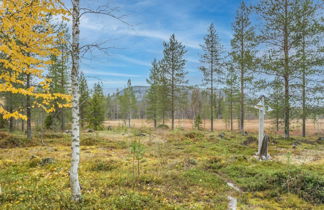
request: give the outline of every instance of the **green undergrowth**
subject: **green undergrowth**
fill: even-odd
[[[323,208],[324,168],[319,159],[323,146],[314,144],[315,137],[305,142],[300,142],[295,150],[291,146],[299,138],[287,140],[277,137],[271,139],[269,150],[274,159],[270,161],[259,161],[254,156],[257,146],[255,140],[244,143],[249,136],[243,136],[238,133],[222,132],[212,132],[194,130],[190,131],[178,129],[174,131],[166,130],[155,130],[144,128],[138,129],[121,127],[105,131],[90,133],[82,132],[81,145],[80,180],[83,197],[82,202],[78,203],[71,202],[70,197],[69,177],[70,157],[70,138],[69,134],[49,132],[42,136],[36,135],[31,144],[27,143],[24,135],[17,133],[11,134],[0,132],[0,185],[2,193],[0,193],[0,209],[227,209],[228,203],[228,194],[237,197],[239,209],[319,209]],[[289,160],[291,153],[296,157],[304,151],[310,151],[306,154],[314,155],[314,163],[295,164]],[[145,149],[138,161],[134,158],[131,147],[134,140],[141,143]],[[243,191],[238,193],[227,185],[228,180],[238,186]],[[287,154],[287,158],[281,161],[276,160],[277,156]],[[140,173],[136,170],[139,165]]]

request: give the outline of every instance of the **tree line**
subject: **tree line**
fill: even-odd
[[[190,114],[198,126],[201,118],[209,118],[211,132],[217,125],[213,124],[215,117],[229,120],[230,129],[233,129],[233,120],[239,120],[240,132],[245,133],[245,119],[257,100],[259,93],[267,96],[266,101],[273,110],[270,114],[275,122],[277,131],[283,126],[285,137],[289,138],[291,129],[290,125],[291,119],[302,119],[302,135],[306,137],[306,119],[317,118],[323,114],[323,29],[323,2],[308,0],[261,0],[255,5],[248,5],[242,1],[232,25],[233,35],[231,42],[231,49],[225,50],[220,41],[216,26],[211,23],[201,43],[201,65],[200,70],[203,76],[202,88],[188,86],[185,56],[187,52],[186,47],[172,34],[168,41],[163,42],[162,58],[153,60],[147,82],[150,86],[143,100],[137,101],[130,79],[125,88],[112,95],[105,96],[101,82],[95,84],[93,88],[89,89],[86,79],[79,69],[81,51],[92,46],[80,46],[80,17],[89,13],[105,15],[123,21],[108,8],[95,10],[80,7],[80,0],[73,0],[70,10],[59,0],[47,1],[18,1],[4,1],[0,14],[0,95],[0,127],[13,131],[19,122],[22,130],[26,131],[27,139],[32,140],[32,127],[40,129],[71,129],[72,136],[71,140],[72,148],[70,177],[73,199],[80,200],[81,194],[78,178],[78,169],[80,150],[80,128],[89,127],[97,130],[102,128],[102,122],[109,117],[121,118],[125,120],[125,125],[131,126],[131,119],[137,116],[142,116],[153,121],[155,127],[171,118],[171,128],[174,129],[175,119],[182,114],[181,110],[191,109]],[[59,16],[63,19],[61,24],[53,20]],[[66,24],[71,17],[71,32]]]

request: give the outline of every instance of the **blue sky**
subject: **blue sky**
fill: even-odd
[[[120,11],[116,15],[124,15],[123,19],[130,24],[130,26],[106,16],[94,15],[83,16],[81,20],[81,44],[97,42],[98,43],[105,42],[105,47],[111,47],[107,53],[96,51],[87,54],[81,61],[81,70],[86,75],[90,88],[96,82],[102,82],[107,93],[115,91],[118,88],[123,88],[126,84],[127,80],[131,79],[133,85],[147,85],[146,80],[148,76],[150,68],[150,64],[154,58],[160,59],[162,56],[162,45],[163,41],[167,41],[170,35],[174,33],[177,39],[185,45],[188,52],[185,57],[187,60],[187,64],[185,68],[188,72],[189,85],[197,85],[201,84],[202,76],[199,70],[199,61],[201,52],[200,45],[210,23],[214,23],[225,50],[229,48],[232,35],[232,23],[234,19],[236,11],[240,4],[240,0],[111,0],[108,4],[112,7],[118,7]],[[89,1],[83,0],[83,6],[94,8],[108,1],[98,0]]]

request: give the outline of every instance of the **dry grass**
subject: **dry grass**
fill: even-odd
[[[307,124],[306,127],[307,131],[307,135],[324,135],[324,118],[315,122],[311,120],[307,120]],[[175,128],[183,128],[188,130],[193,128],[193,120],[189,119],[175,119]],[[136,128],[147,127],[153,127],[153,122],[148,120],[142,119],[133,119],[131,122],[131,126]],[[245,120],[245,127],[246,131],[254,133],[258,132],[258,120]],[[291,123],[291,135],[301,135],[301,121],[293,120]],[[214,120],[214,129],[217,131],[228,130],[229,126],[222,120]],[[105,121],[104,126],[111,126],[116,127],[125,125],[123,120],[111,120],[109,121]],[[265,122],[266,132],[271,133],[275,133],[275,126],[273,120],[266,120]],[[203,120],[202,128],[208,130],[210,127],[210,120]],[[234,130],[238,130],[238,123],[236,120],[234,123]],[[166,121],[167,125],[171,126],[171,121],[170,120]],[[277,134],[283,134],[282,128]]]

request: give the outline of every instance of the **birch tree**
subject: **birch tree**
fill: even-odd
[[[221,69],[221,55],[222,47],[219,41],[219,40],[214,24],[211,24],[208,29],[208,33],[204,38],[204,44],[200,46],[202,47],[203,53],[201,56],[201,64],[202,62],[203,66],[199,67],[203,74],[205,82],[210,85],[210,119],[211,123],[210,126],[210,130],[213,131],[214,129],[214,118],[215,102],[214,95],[215,83],[220,81],[220,76],[222,72]]]
[[[122,22],[128,24],[122,20],[122,17],[114,14],[116,12],[116,8],[111,8],[108,6],[104,6],[98,7],[94,10],[89,8],[80,8],[80,0],[71,0],[72,4],[72,11],[69,12],[72,16],[72,47],[71,51],[72,63],[71,73],[72,99],[72,145],[71,159],[70,178],[70,182],[72,194],[72,199],[75,201],[81,201],[81,190],[79,182],[78,170],[79,166],[80,158],[80,106],[79,79],[79,72],[80,56],[81,48],[84,54],[93,48],[101,50],[106,50],[100,47],[100,45],[95,43],[86,45],[80,46],[80,20],[81,16],[88,14],[94,14],[105,15],[118,20]]]
[[[6,110],[4,106],[0,106],[0,114],[2,114],[4,119],[8,119],[13,118],[27,120],[27,137],[30,141],[32,137],[31,132],[31,111],[32,107],[41,107],[47,112],[53,112],[55,109],[55,103],[52,102],[58,98],[62,98],[66,103],[59,105],[62,107],[69,107],[69,96],[61,93],[50,93],[49,88],[50,80],[44,77],[44,70],[50,62],[48,58],[51,54],[58,55],[61,53],[54,47],[61,34],[56,34],[48,20],[48,14],[60,16],[65,15],[66,11],[62,8],[60,0],[50,1],[43,1],[23,0],[11,1],[5,0],[3,3],[3,10],[1,10],[0,31],[1,40],[0,49],[2,56],[0,60],[0,64],[2,68],[0,75],[1,80],[0,87],[0,92],[6,93],[10,92],[17,95],[21,95],[26,97],[26,115],[24,109],[14,110]],[[31,78],[35,78],[33,85]]]
[[[80,159],[80,118],[79,101],[80,97],[79,90],[79,77],[80,43],[79,44],[80,36],[80,0],[72,0],[72,51],[71,55],[72,59],[71,80],[72,98],[72,128],[71,126],[72,134],[72,142],[71,149],[72,147],[71,159],[70,178],[70,182],[72,194],[72,199],[75,201],[80,201],[81,197],[81,190],[79,180],[78,171]]]

